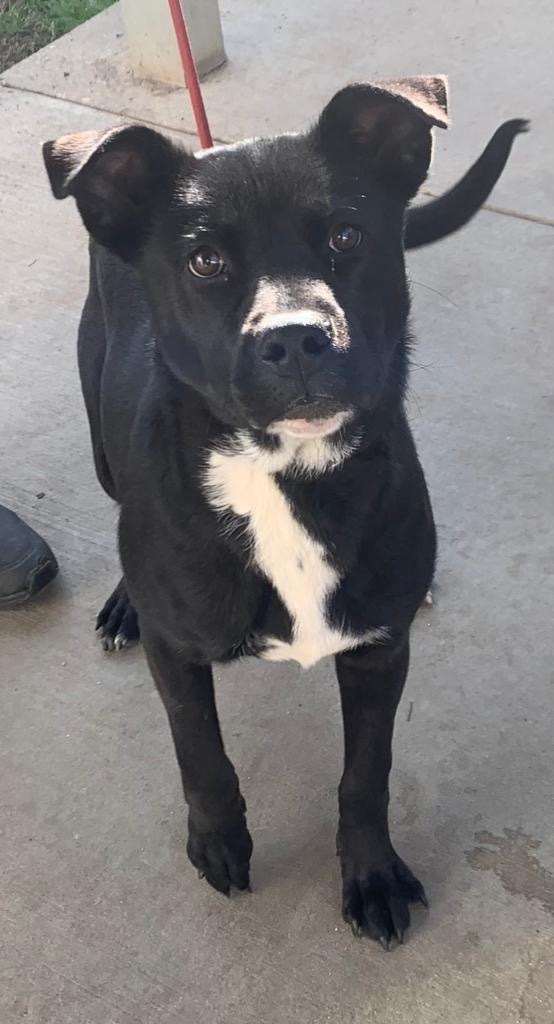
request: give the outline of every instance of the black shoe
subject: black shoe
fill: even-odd
[[[57,561],[48,545],[37,533],[10,510],[0,504],[0,608],[12,607],[24,602],[44,588],[58,573]]]

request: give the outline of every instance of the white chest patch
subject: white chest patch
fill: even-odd
[[[340,581],[337,571],[329,564],[324,547],[310,535],[295,517],[290,504],[275,480],[275,473],[294,463],[304,471],[317,472],[344,460],[350,450],[327,441],[289,442],[273,453],[259,448],[247,434],[238,434],[233,443],[224,450],[212,450],[209,454],[205,480],[206,492],[211,505],[224,517],[230,513],[246,518],[252,561],[273,585],[291,616],[293,631],[291,643],[269,637],[262,657],[272,661],[295,660],[305,668],[315,664],[319,659],[362,644],[384,640],[388,634],[386,628],[377,628],[357,637],[328,624],[326,613],[328,602]]]

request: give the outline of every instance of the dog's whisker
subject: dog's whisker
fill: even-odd
[[[427,290],[439,296],[456,308],[459,308],[459,305],[452,299],[439,290],[425,283],[410,277],[410,284],[414,284]]]

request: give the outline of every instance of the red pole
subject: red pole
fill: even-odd
[[[213,144],[197,73],[184,16],[180,0],[168,0],[172,19],[174,27],[185,80],[189,93],[198,134],[202,148],[211,148]]]

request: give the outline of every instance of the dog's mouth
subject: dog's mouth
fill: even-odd
[[[288,409],[284,417],[274,420],[268,428],[271,433],[301,439],[323,438],[336,433],[352,417],[352,411],[343,407],[338,407],[336,403],[326,402],[298,403]]]

